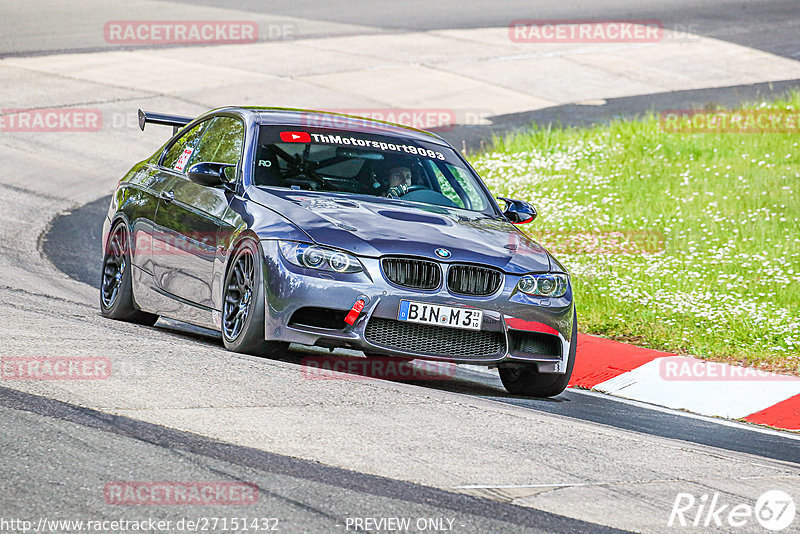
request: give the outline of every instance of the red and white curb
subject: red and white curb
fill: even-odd
[[[616,396],[674,409],[684,410],[703,415],[742,420],[788,430],[800,430],[800,378],[758,371],[753,369],[711,362],[630,345],[589,335],[579,335],[576,361],[569,386],[590,389]]]

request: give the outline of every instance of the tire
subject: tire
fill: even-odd
[[[102,267],[100,291],[100,308],[102,316],[114,319],[149,326],[153,326],[160,316],[141,311],[136,307],[133,297],[130,252],[130,241],[127,225],[123,222],[118,222],[112,229],[106,244]]]
[[[550,397],[560,394],[566,389],[572,374],[575,360],[577,344],[577,321],[576,314],[574,310],[570,350],[568,356],[567,371],[563,374],[539,374],[535,366],[521,367],[507,367],[499,369],[501,381],[508,392],[514,395],[534,397]]]
[[[221,327],[224,345],[230,351],[261,356],[279,355],[287,349],[289,343],[265,340],[265,325],[264,264],[258,244],[247,238],[238,246],[228,267],[223,288],[223,303]]]

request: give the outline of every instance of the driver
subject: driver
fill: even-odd
[[[407,193],[409,188],[411,185],[412,172],[407,166],[398,166],[391,169],[389,175],[389,189],[386,196],[393,197],[399,197]]]

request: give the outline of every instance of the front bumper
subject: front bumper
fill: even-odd
[[[564,297],[556,299],[531,297],[515,290],[519,276],[505,274],[501,290],[487,297],[469,297],[450,294],[445,285],[434,291],[411,290],[393,285],[384,278],[379,259],[359,257],[366,271],[349,275],[300,268],[285,261],[278,250],[278,241],[265,240],[260,243],[264,252],[265,308],[265,336],[269,339],[311,345],[352,348],[372,354],[493,366],[514,363],[536,364],[540,373],[565,373],[571,346],[573,319],[573,300],[571,286]],[[433,326],[419,326],[414,323],[398,322],[397,317],[401,299],[457,307],[474,307],[484,311],[482,331],[478,332]],[[347,313],[359,298],[367,303],[352,326],[342,321],[339,328],[325,328],[292,322],[296,312],[303,308],[321,308]],[[494,348],[486,350],[459,350],[473,340],[479,345]],[[539,350],[540,345],[551,350]]]

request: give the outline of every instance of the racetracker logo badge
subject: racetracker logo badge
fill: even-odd
[[[102,114],[99,109],[79,108],[55,108],[15,109],[5,108],[0,111],[0,132],[33,132],[37,133],[54,132],[97,132],[102,128],[103,122]]]
[[[800,381],[797,377],[773,373],[750,367],[742,367],[713,362],[705,361],[689,357],[675,356],[660,358],[658,363],[659,375],[664,381],[719,381],[723,382],[730,381]]]
[[[662,41],[664,37],[664,27],[660,20],[572,20],[515,20],[509,26],[509,37],[512,42],[523,43],[653,43]]]
[[[559,230],[533,229],[528,233],[533,239],[542,244],[551,252],[555,254],[574,254],[607,255],[615,254],[626,255],[653,254],[664,251],[665,235],[659,231],[647,230],[614,230],[602,231],[598,229],[586,230]]]
[[[672,133],[800,133],[800,111],[795,110],[769,109],[742,109],[740,110],[716,110],[712,111],[694,110],[667,110],[660,113],[659,124],[663,132]]]
[[[111,44],[133,45],[146,44],[232,44],[255,43],[259,38],[259,31],[258,24],[253,21],[179,21],[157,20],[120,20],[107,22],[104,26],[104,35],[105,41]]]
[[[418,361],[412,362],[390,357],[353,358],[329,356],[312,356],[301,359],[301,372],[303,378],[313,380],[343,380],[380,379],[393,381],[436,380],[445,380],[454,377],[456,373],[456,364],[445,362],[436,362]]]
[[[0,364],[0,375],[3,380],[103,380],[109,378],[111,374],[111,360],[106,357],[2,357]]]
[[[116,505],[252,505],[258,501],[259,493],[258,487],[254,483],[217,481],[187,482],[170,481],[150,482],[121,481],[107,483],[104,488],[104,499],[107,504]]]
[[[369,128],[382,128],[383,124],[377,124],[372,121],[386,122],[426,130],[435,129],[441,131],[448,131],[453,129],[457,123],[468,124],[482,124],[491,113],[485,110],[461,110],[457,116],[456,110],[447,108],[341,108],[339,109],[330,109],[325,112],[305,113],[302,117],[302,124],[310,128],[350,129],[354,127]]]

